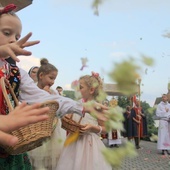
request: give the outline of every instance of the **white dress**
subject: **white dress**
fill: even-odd
[[[29,152],[28,153],[30,157],[31,162],[33,167],[33,170],[47,170],[45,169],[51,170],[55,170],[57,165],[58,160],[62,149],[66,138],[66,132],[65,130],[61,128],[61,119],[56,117],[57,125],[55,122],[55,128],[52,135],[50,139],[41,146]],[[53,95],[58,93],[58,91],[55,92],[53,89],[50,89]]]
[[[159,103],[156,111],[156,116],[160,119],[159,121],[158,136],[157,149],[160,150],[170,150],[170,118],[169,120],[170,114],[170,104],[167,102],[168,103],[160,102],[160,105]],[[169,108],[169,112],[166,112],[165,108]]]
[[[43,145],[33,150],[28,152],[28,154],[30,157],[31,162],[33,167],[33,170],[55,170],[57,165],[58,160],[62,149],[63,147],[64,142],[66,138],[66,132],[65,130],[61,128],[61,121],[59,118],[55,129],[52,136],[49,141],[45,142]]]
[[[57,166],[56,170],[112,170],[111,166],[106,162],[101,152],[101,150],[105,147],[99,136],[95,133],[88,133],[84,135],[80,135],[77,141],[71,144],[66,147],[64,147],[61,153]],[[91,114],[86,113],[84,118],[81,120],[81,124],[92,124],[98,126],[98,123],[96,119],[90,115]],[[73,119],[77,121],[80,119],[80,115],[74,114]]]

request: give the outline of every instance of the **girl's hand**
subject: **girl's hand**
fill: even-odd
[[[23,55],[28,56],[32,54],[30,51],[27,51],[23,49],[23,48],[27,47],[32,46],[39,43],[41,41],[28,41],[28,40],[32,35],[32,33],[28,33],[27,35],[18,41],[13,43],[8,44],[0,46],[0,58],[1,58],[5,59],[10,57],[15,61],[19,62],[20,60],[16,57],[19,55]]]
[[[107,120],[106,114],[108,113],[108,109],[110,109],[108,107],[96,102],[92,102],[88,103],[89,102],[83,104],[84,108],[84,112],[87,112],[94,115],[98,120],[105,121]]]
[[[18,106],[11,112],[7,115],[0,115],[0,130],[4,131],[5,132],[9,132],[17,129],[24,126],[41,121],[46,120],[48,117],[47,112],[48,114],[49,109],[48,107],[40,108],[41,104],[38,104],[28,105],[25,103],[23,103]]]
[[[27,105],[26,103],[23,103],[18,106],[11,112],[7,115],[0,115],[0,143],[4,145],[6,145],[13,146],[17,144],[18,140],[18,138],[7,133],[9,132],[17,129],[24,126],[41,121],[46,120],[48,117],[46,113],[50,110],[49,109],[48,107],[40,108],[40,104]]]
[[[49,86],[46,86],[42,89],[44,90],[51,94],[52,94],[52,93]]]
[[[80,133],[86,133],[91,132],[92,126],[93,125],[87,124],[85,125],[83,125],[85,126],[80,129]]]
[[[17,144],[18,142],[18,138],[7,133],[0,131],[0,144],[4,145],[13,146]]]

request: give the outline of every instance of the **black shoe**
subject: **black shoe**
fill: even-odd
[[[169,156],[170,154],[168,150],[167,149],[166,152]]]
[[[136,146],[136,149],[140,149],[141,147],[140,146]]]
[[[162,150],[162,155],[165,155],[165,150]]]

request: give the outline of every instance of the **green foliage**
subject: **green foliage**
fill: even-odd
[[[114,64],[114,68],[109,74],[110,78],[115,82],[117,83],[117,88],[118,86],[119,91],[125,95],[130,95],[136,93],[137,89],[137,82],[136,82],[140,77],[139,72],[141,68],[136,64],[133,58],[129,58],[129,60],[126,60],[120,63],[116,63]]]
[[[64,90],[63,93],[64,96],[70,98],[74,100],[76,99],[75,96],[75,91],[69,90]]]
[[[141,107],[143,108],[145,116],[146,116],[147,121],[148,133],[148,137],[144,138],[144,140],[150,141],[150,138],[152,135],[153,134],[157,135],[158,131],[158,129],[159,128],[155,127],[154,117],[156,108],[154,108],[150,107],[150,105],[144,101],[145,102],[141,102]]]
[[[118,105],[123,108],[125,109],[127,105],[128,106],[129,105],[130,107],[130,99],[128,97],[124,96],[118,96]]]

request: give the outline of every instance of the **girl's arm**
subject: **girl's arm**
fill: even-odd
[[[96,113],[96,116],[100,118],[98,119],[105,119],[105,118],[102,113],[106,111],[107,109],[107,107],[97,103],[93,103],[93,104],[90,108],[88,105],[84,105],[80,102],[75,101],[69,98],[62,96],[57,93],[58,94],[50,94],[47,92],[43,90],[38,88],[33,81],[29,76],[27,72],[22,69],[20,69],[21,76],[21,80],[20,87],[19,86],[20,94],[19,99],[22,103],[22,101],[26,101],[28,103],[32,103],[43,102],[53,100],[57,101],[59,104],[59,108],[56,114],[60,117],[64,116],[66,114],[72,113],[76,113],[80,115],[85,112],[92,113],[90,112]],[[97,107],[98,105],[101,109],[98,111],[97,112]]]
[[[91,132],[96,133],[100,135],[101,134],[106,134],[106,132],[107,134],[106,129],[104,125],[104,122],[100,120],[98,122],[98,127],[97,125],[87,124],[83,126],[85,127],[81,128],[80,132],[85,133]]]

